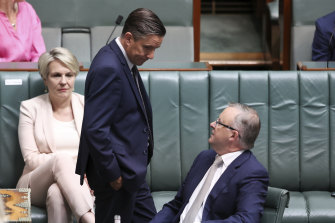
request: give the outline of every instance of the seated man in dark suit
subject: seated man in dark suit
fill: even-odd
[[[313,41],[312,48],[312,60],[315,61],[334,61],[335,59],[335,39],[334,35],[335,29],[335,11],[332,12],[316,20],[315,24],[316,28]]]
[[[268,182],[268,175],[267,171],[257,160],[250,150],[252,148],[260,130],[260,122],[259,117],[256,111],[248,106],[236,103],[237,104],[230,104],[220,115],[218,119],[210,124],[212,131],[209,141],[212,149],[201,152],[195,160],[186,178],[174,199],[163,206],[163,208],[154,218],[151,222],[156,223],[178,222],[182,223],[207,222],[242,222],[255,223],[259,222],[263,211],[267,192]]]

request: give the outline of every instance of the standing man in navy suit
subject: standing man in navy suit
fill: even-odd
[[[121,36],[115,39],[109,44],[102,48],[94,58],[87,76],[85,86],[85,101],[84,116],[76,172],[81,175],[81,185],[86,175],[90,186],[94,190],[96,209],[96,223],[113,222],[114,215],[120,215],[123,223],[135,222],[140,223],[149,222],[156,213],[156,211],[151,194],[145,180],[147,167],[153,154],[152,111],[149,99],[136,66],[141,65],[149,59],[153,59],[155,50],[160,47],[166,32],[165,28],[158,16],[148,9],[139,8],[130,13],[125,22]]]
[[[174,199],[163,206],[163,208],[155,217],[151,222],[154,223],[190,223],[211,222],[234,223],[242,222],[253,223],[259,223],[264,207],[267,192],[268,182],[268,174],[266,170],[257,160],[249,149],[252,148],[260,130],[260,121],[257,112],[248,106],[236,103],[237,104],[230,104],[220,115],[218,119],[210,124],[212,131],[209,142],[213,150],[207,150],[200,153],[195,160],[186,178]],[[193,211],[195,204],[202,193],[202,189],[206,184],[206,180],[214,161],[220,160],[220,164],[215,171],[209,187],[200,203],[199,207]],[[191,217],[189,213],[195,213]]]
[[[313,42],[312,47],[312,60],[315,61],[335,61],[335,11],[332,12],[322,17],[317,19],[315,23],[316,30],[315,30]]]

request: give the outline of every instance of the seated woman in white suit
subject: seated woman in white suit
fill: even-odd
[[[48,222],[69,222],[71,219],[71,213],[75,216],[78,222],[94,222],[93,206],[94,200],[87,182],[81,187],[79,183],[79,175],[75,175],[75,169],[82,123],[84,103],[84,96],[73,92],[75,79],[79,72],[79,63],[75,57],[71,52],[64,48],[59,47],[52,50],[41,55],[38,64],[40,74],[49,93],[21,102],[18,131],[20,147],[25,163],[23,173],[17,184],[17,188],[23,187],[27,187],[31,188],[31,204],[41,207],[46,207],[48,215]]]

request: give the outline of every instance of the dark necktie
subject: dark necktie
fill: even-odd
[[[148,147],[149,145],[149,141],[151,141],[151,130],[148,120],[146,107],[143,99],[142,93],[140,88],[138,79],[139,77],[138,78],[139,73],[136,66],[134,65],[132,69],[132,74],[136,85],[141,98],[142,103],[144,110],[146,122],[149,130],[148,141]]]
[[[141,98],[142,103],[144,110],[146,117],[147,115],[146,108],[143,98],[142,93],[140,89],[138,78],[138,76],[139,74],[137,69],[135,65],[134,65],[132,69],[132,71],[133,77],[139,93]]]

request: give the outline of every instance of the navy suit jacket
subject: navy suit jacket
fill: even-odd
[[[313,41],[312,48],[312,60],[315,61],[326,61],[328,60],[335,61],[335,36],[332,37],[332,41],[330,43],[331,34],[335,35],[335,11],[322,17],[316,20],[315,24],[316,28]]]
[[[266,170],[257,160],[250,150],[246,150],[232,162],[221,176],[210,192],[205,204],[202,218],[202,222],[210,222],[235,223],[239,222],[258,223],[262,214],[266,197],[268,184],[268,174]],[[158,223],[179,222],[180,217],[193,192],[211,165],[214,161],[216,153],[212,150],[207,150],[200,153],[195,160],[182,186],[173,200],[163,206],[163,208],[154,218],[150,223]]]
[[[146,109],[146,113],[139,93],[125,58],[115,40],[101,49],[93,60],[86,79],[85,86],[85,101],[84,114],[78,158],[77,162],[76,173],[82,176],[87,173],[90,185],[95,191],[95,193],[110,189],[109,183],[123,176],[123,188],[131,192],[136,191],[145,181],[147,166],[152,156],[153,150],[152,121],[152,112],[150,102],[141,78],[139,75],[139,83]],[[87,165],[90,161],[93,165]]]

